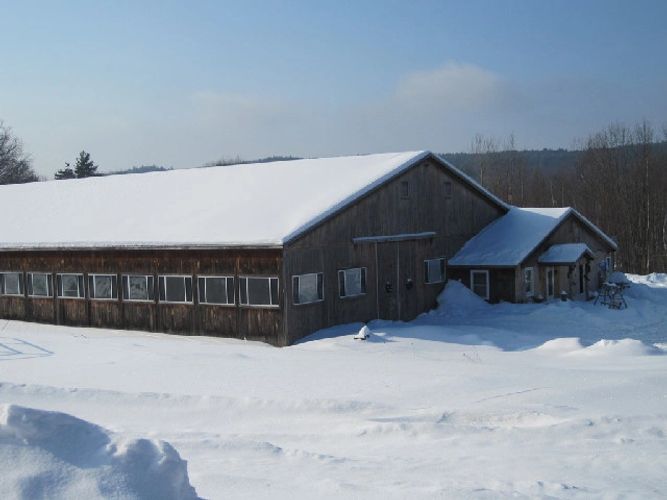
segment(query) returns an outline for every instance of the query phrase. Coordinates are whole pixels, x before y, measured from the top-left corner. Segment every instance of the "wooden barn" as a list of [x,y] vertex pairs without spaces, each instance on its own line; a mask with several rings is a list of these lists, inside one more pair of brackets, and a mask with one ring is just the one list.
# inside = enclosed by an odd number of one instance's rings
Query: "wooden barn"
[[613,259],[617,246],[615,242],[576,210],[569,208],[522,208],[512,207],[507,213],[491,224],[468,242],[448,261],[449,277],[462,281],[479,295],[492,302],[502,301],[519,302],[549,300],[564,293],[570,299],[586,300],[596,291],[613,268]]
[[456,169],[428,151],[215,167],[0,187],[0,317],[60,324],[221,336],[261,340],[283,347],[325,326],[380,318],[408,320],[433,307],[446,279],[448,260],[485,227],[507,213],[511,208]]

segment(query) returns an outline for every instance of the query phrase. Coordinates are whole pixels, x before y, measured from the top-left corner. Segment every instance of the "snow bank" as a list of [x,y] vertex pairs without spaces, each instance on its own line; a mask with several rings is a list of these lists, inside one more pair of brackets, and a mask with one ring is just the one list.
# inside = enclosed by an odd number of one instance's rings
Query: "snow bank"
[[145,439],[125,440],[118,439],[105,429],[67,414],[27,408],[11,404],[0,406],[0,463],[13,465],[4,468],[0,481],[0,498],[75,498],[162,499],[166,500],[197,499],[196,492],[189,482],[186,463],[169,443]]
[[664,354],[664,350],[658,346],[648,345],[639,340],[627,338],[618,340],[602,339],[587,347],[583,346],[579,338],[557,338],[546,342],[535,349],[537,352],[560,355],[605,356],[636,356],[657,355]]
[[662,350],[654,346],[648,345],[637,339],[626,338],[624,339],[614,340],[602,339],[579,352],[578,354],[589,355],[603,355],[626,356],[641,356],[648,355],[663,354]]
[[628,274],[627,276],[631,282],[635,283],[644,284],[657,288],[667,287],[667,273],[651,273],[645,276],[639,275]]
[[435,311],[437,315],[454,316],[466,316],[472,312],[488,309],[491,305],[473,292],[459,281],[449,280],[437,299],[438,306]]

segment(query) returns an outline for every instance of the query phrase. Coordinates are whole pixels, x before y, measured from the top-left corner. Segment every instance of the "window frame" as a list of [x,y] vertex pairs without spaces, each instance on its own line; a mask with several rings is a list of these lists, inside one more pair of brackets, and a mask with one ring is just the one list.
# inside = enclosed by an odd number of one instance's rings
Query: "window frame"
[[[337,270],[338,288],[338,297],[341,299],[353,299],[361,297],[367,295],[367,275],[368,277],[367,267],[363,266],[357,266],[355,267],[350,267]],[[360,269],[360,284],[366,286],[361,286],[361,292],[356,294],[351,294],[341,295],[340,278],[341,273],[343,273],[345,290],[347,290],[347,280],[346,276],[345,271]]]
[[[424,284],[441,284],[447,282],[447,266],[445,257],[434,257],[436,258],[424,259]],[[437,261],[441,262],[442,274],[442,279],[438,281],[428,281],[428,262]]]
[[[155,294],[155,275],[151,274],[121,274],[122,302],[141,303],[157,303],[159,294]],[[130,293],[130,284],[129,279],[133,277],[136,278],[141,277],[145,279],[146,283],[146,289],[148,290],[152,287],[149,287],[149,278],[153,278],[153,299],[149,298],[143,299],[134,299],[129,297]],[[126,297],[126,292],[124,284],[124,279],[127,278],[128,287]]]
[[443,184],[443,194],[445,199],[449,199],[452,198],[453,189],[452,182],[448,180],[445,180]]
[[[490,300],[490,275],[488,269],[470,269],[470,287],[471,291],[480,297],[486,300]],[[487,296],[483,297],[475,292],[474,281],[474,274],[482,274],[486,276],[486,295]]]
[[[13,297],[25,297],[25,282],[24,273],[21,271],[2,271],[0,274],[2,277],[0,292],[0,296]],[[4,276],[8,274],[14,274],[18,275],[18,285],[19,293],[6,293],[5,282]]]
[[[190,305],[194,304],[194,291],[193,276],[184,274],[158,274],[158,292],[156,298],[158,303],[165,304],[185,304]],[[183,278],[184,284],[185,299],[187,299],[187,288],[185,285],[185,280],[189,278],[191,282],[190,288],[191,294],[190,301],[185,300],[183,301],[176,301],[168,300],[166,281],[167,278]],[[165,300],[162,300],[160,296],[160,280],[164,279]]]
[[[51,299],[55,296],[56,292],[55,288],[53,281],[53,273],[46,272],[40,271],[29,271],[25,273],[26,275],[26,290],[27,296],[31,298],[44,299],[46,298]],[[33,293],[27,293],[28,291],[27,282],[28,284],[28,276],[30,279],[30,288],[34,291],[34,278],[33,280],[35,274],[43,275],[47,277],[47,295],[37,295]]]
[[[238,279],[239,281],[238,285],[239,293],[239,306],[246,308],[257,308],[276,309],[280,308],[280,290],[279,285],[280,281],[278,275],[239,275]],[[269,280],[269,296],[271,304],[257,304],[243,303],[242,301],[241,286],[242,280],[245,280],[245,290],[246,300],[249,300],[248,279],[265,279]],[[276,280],[276,287],[278,296],[276,298],[276,303],[274,304],[271,284],[270,280]]]
[[[524,285],[523,289],[525,297],[534,297],[535,293],[535,270],[533,266],[530,266],[523,268],[523,285]],[[529,270],[531,275],[530,284],[530,290],[528,291],[525,290],[525,286],[527,282],[526,278],[526,274]]]
[[407,180],[402,180],[400,183],[400,199],[402,200],[406,200],[410,199],[410,182]]
[[[90,300],[99,301],[118,301],[120,295],[118,289],[118,280],[116,274],[108,273],[88,273],[88,295]],[[108,277],[112,278],[111,295],[113,296],[109,298],[103,298],[93,297],[91,293],[92,289],[95,294],[95,277]],[[93,288],[91,289],[91,279],[92,281]],[[114,292],[116,296],[113,298]]]
[[[86,300],[86,282],[84,273],[65,272],[61,273],[56,273],[56,297],[61,300]],[[78,296],[74,297],[70,296],[63,296],[63,288],[62,277],[64,276],[76,276],[82,278],[77,280],[77,288]]]
[[[210,306],[235,307],[236,305],[236,281],[234,275],[196,275],[197,287],[197,292],[198,304]],[[209,279],[224,279],[225,283],[227,298],[229,300],[230,290],[227,284],[227,280],[232,279],[232,302],[222,303],[208,302],[202,299],[201,290],[199,284],[200,279],[204,279],[204,291],[206,292],[206,282]],[[206,293],[203,295],[206,300]]]
[[[299,306],[304,305],[320,303],[325,300],[324,279],[324,272],[314,272],[312,273],[305,273],[292,275],[292,299],[293,305]],[[296,302],[295,299],[298,293],[299,288],[295,288],[295,279],[299,284],[302,276],[315,276],[316,282],[316,287],[319,293],[320,287],[318,286],[318,282],[321,278],[322,287],[321,285],[321,297],[315,300],[304,302]]]

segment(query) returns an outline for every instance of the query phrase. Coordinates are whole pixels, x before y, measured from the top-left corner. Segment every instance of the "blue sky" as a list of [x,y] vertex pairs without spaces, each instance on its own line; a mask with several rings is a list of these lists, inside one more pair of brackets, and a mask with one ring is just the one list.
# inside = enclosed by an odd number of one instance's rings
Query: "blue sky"
[[152,163],[176,167],[193,166],[225,156],[251,158],[273,154],[313,156],[416,149],[465,152],[476,132],[502,138],[513,132],[520,147],[572,147],[576,140],[613,122],[633,123],[646,118],[660,129],[667,121],[667,1],[563,1],[318,1],[264,1],[233,2],[110,2],[7,2],[0,5],[0,41],[4,49],[0,71],[0,117],[23,139],[39,173],[49,175],[86,148],[104,171]]

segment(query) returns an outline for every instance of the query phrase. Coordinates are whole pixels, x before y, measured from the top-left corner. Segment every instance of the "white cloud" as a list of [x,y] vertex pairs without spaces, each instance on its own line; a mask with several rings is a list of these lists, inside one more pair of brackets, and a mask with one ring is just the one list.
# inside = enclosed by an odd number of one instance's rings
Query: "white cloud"
[[415,72],[404,77],[397,86],[394,99],[404,107],[409,107],[421,111],[429,108],[462,112],[480,111],[495,106],[504,100],[508,90],[503,79],[493,72],[471,64],[449,63],[441,67],[433,70]]

